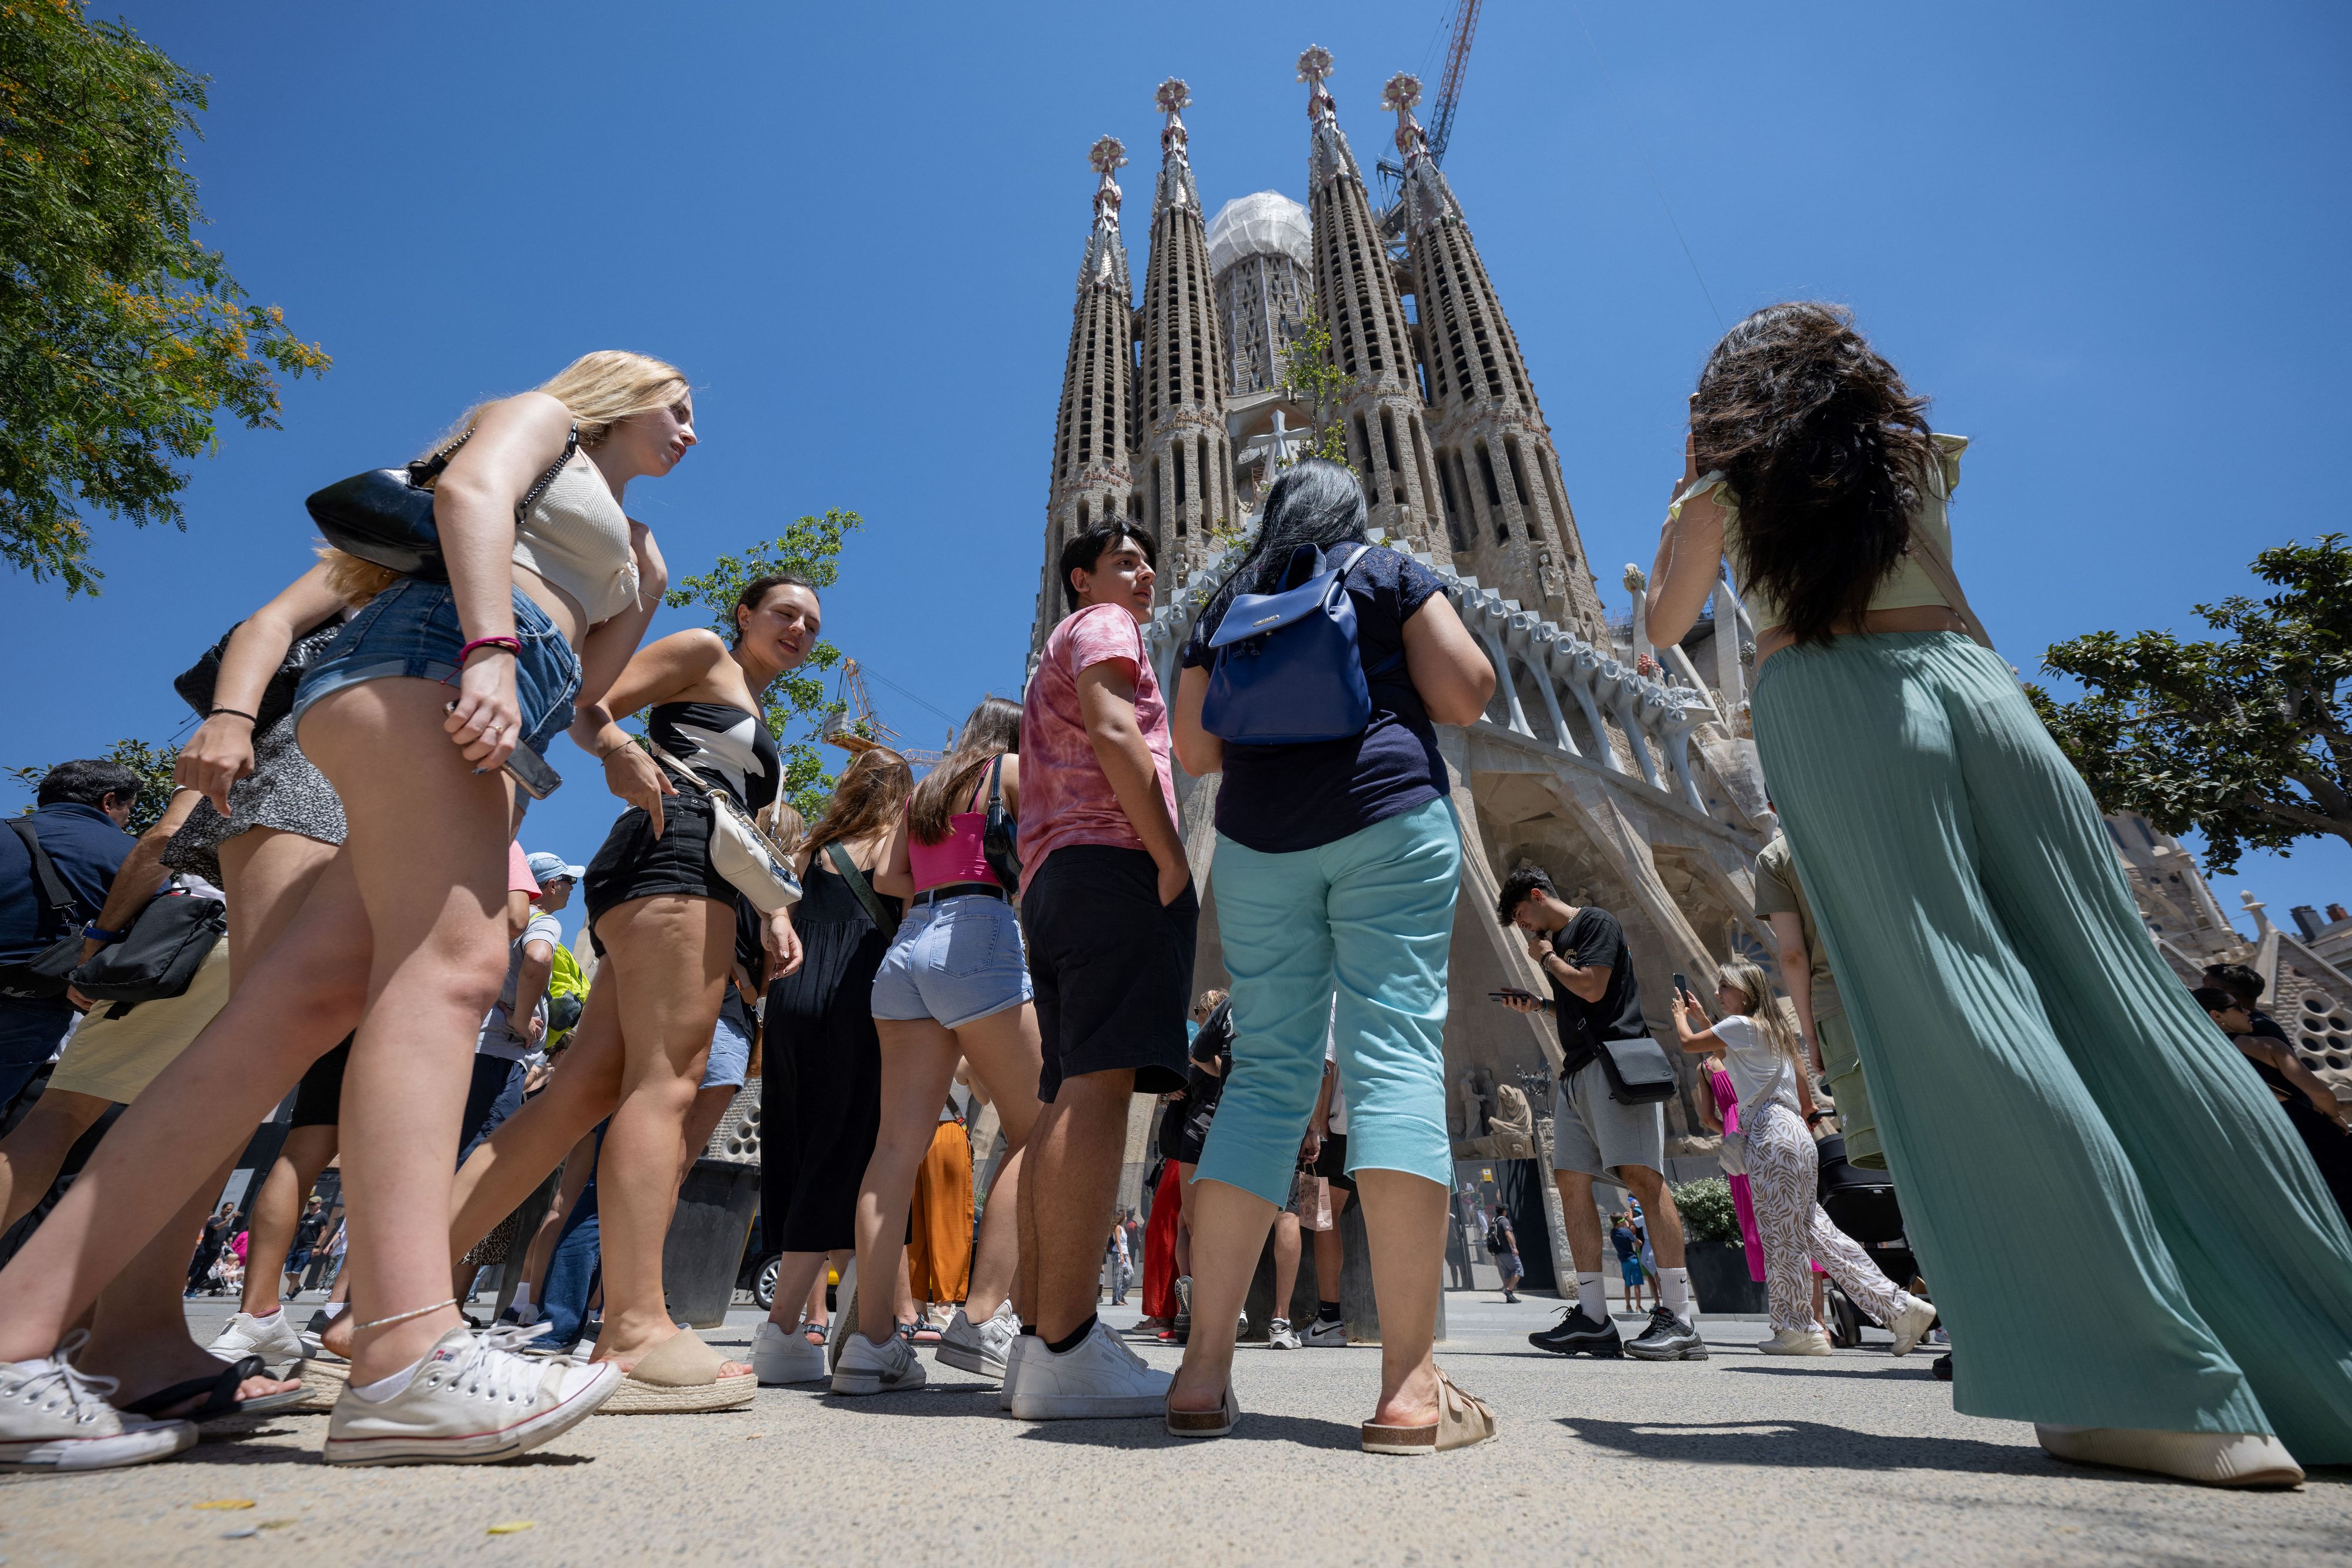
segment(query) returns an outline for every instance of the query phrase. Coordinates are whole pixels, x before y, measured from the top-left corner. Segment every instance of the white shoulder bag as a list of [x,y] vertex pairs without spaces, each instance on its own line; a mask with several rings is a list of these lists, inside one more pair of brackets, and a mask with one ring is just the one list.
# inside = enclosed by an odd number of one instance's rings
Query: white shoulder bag
[[803,889],[782,846],[770,837],[724,791],[713,789],[660,747],[647,743],[646,748],[662,764],[709,800],[713,810],[709,849],[712,866],[765,916],[801,900]]

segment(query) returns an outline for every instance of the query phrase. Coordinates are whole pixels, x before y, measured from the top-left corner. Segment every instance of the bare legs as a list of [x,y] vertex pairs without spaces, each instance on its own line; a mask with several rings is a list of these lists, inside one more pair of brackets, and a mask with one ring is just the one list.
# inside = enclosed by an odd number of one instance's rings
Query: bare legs
[[[1049,1343],[1066,1338],[1095,1313],[1102,1245],[1116,1202],[1118,1173],[1124,1153],[1128,1113],[1135,1082],[1132,1069],[1068,1077],[1060,1084],[1055,1101],[1038,1113],[1028,1146],[1028,1175],[1022,1186],[1022,1270],[1037,1331]],[[1201,1239],[1195,1227],[1194,1253],[1197,1263]]]
[[1298,1216],[1286,1210],[1277,1213],[1274,1222],[1274,1303],[1271,1315],[1287,1320],[1291,1314],[1291,1307],[1302,1250],[1301,1227]]
[[1318,1302],[1339,1302],[1340,1281],[1345,1260],[1345,1245],[1339,1221],[1352,1195],[1348,1189],[1333,1185],[1329,1188],[1332,1224],[1330,1229],[1314,1232],[1313,1244],[1316,1261]]
[[[1600,1217],[1592,1196],[1593,1177],[1582,1172],[1555,1169],[1553,1176],[1562,1207],[1563,1223],[1575,1270],[1582,1274],[1601,1272],[1603,1242]],[[1677,1228],[1677,1253],[1680,1239]]]
[[[1617,1174],[1641,1203],[1647,1219],[1647,1230],[1661,1270],[1685,1267],[1685,1240],[1678,1212],[1660,1172],[1647,1167],[1631,1165],[1616,1167]],[[1584,1208],[1595,1231],[1597,1258],[1598,1216],[1588,1197]]]
[[309,1125],[290,1129],[250,1211],[247,1270],[241,1310],[256,1318],[278,1310],[280,1278],[308,1193],[337,1153],[340,1131],[336,1125]]
[[0,1140],[0,1231],[5,1231],[37,1206],[57,1176],[74,1145],[107,1111],[109,1101],[68,1091],[47,1089],[32,1104],[16,1126]]
[[1170,1408],[1192,1411],[1218,1410],[1230,1380],[1238,1319],[1277,1207],[1266,1199],[1224,1182],[1213,1179],[1190,1183],[1184,1196],[1185,1211],[1193,1216],[1192,1248],[1192,1332],[1170,1396]]

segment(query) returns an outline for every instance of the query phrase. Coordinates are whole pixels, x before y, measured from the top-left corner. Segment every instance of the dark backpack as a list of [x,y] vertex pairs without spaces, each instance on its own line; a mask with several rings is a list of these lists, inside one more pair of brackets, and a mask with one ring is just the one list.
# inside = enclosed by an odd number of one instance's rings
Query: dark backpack
[[121,941],[104,947],[71,973],[71,985],[91,999],[130,1005],[177,997],[184,993],[203,963],[227,930],[225,904],[174,886],[149,900]]

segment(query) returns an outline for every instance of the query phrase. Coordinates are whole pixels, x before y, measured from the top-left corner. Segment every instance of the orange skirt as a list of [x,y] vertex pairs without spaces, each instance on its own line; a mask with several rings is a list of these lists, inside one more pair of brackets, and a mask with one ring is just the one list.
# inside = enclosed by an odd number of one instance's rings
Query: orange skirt
[[943,1121],[938,1124],[930,1147],[919,1170],[910,1209],[911,1239],[908,1258],[910,1290],[917,1301],[961,1302],[968,1296],[972,1250],[974,1184],[969,1135],[961,1122]]

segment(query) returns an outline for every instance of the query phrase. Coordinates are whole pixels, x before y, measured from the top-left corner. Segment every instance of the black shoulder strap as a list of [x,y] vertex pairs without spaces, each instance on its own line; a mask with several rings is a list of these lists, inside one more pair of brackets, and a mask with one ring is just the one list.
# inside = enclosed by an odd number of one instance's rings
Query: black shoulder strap
[[19,816],[7,823],[26,843],[47,901],[68,928],[78,924],[73,897],[58,873],[50,857],[40,842],[37,829],[26,817]]
[[887,940],[894,938],[899,923],[898,918],[890,914],[866,878],[839,842],[835,841],[825,845],[825,853],[837,872],[848,884],[869,917]]
[[991,763],[988,779],[988,794],[984,810],[992,811],[999,804],[1001,798],[1001,771],[1003,754],[1000,753]]
[[562,455],[541,476],[516,506],[515,519],[519,525],[561,472],[567,466],[579,446],[578,424],[575,420],[572,424],[566,445]]

